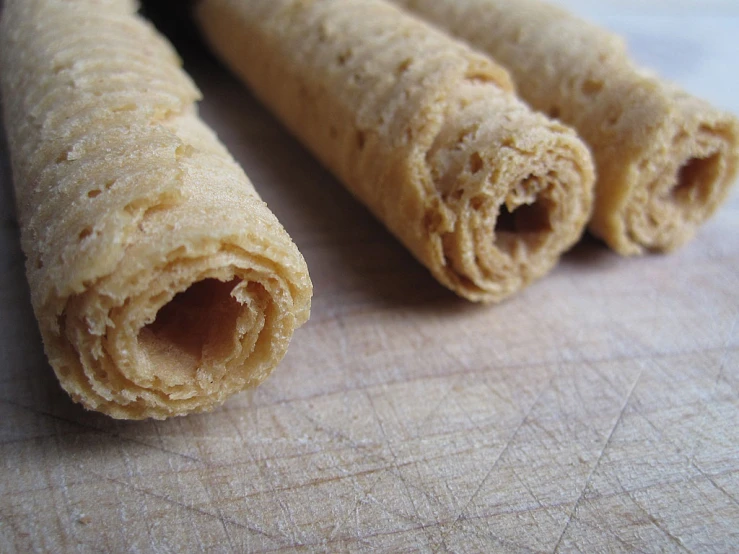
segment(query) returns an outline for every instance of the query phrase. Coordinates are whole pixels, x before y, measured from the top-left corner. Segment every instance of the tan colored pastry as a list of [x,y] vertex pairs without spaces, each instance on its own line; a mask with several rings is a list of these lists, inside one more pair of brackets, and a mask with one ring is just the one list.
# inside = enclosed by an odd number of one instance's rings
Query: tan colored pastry
[[507,73],[487,58],[381,0],[202,0],[197,4],[196,17],[210,45],[313,153],[395,234],[441,283],[472,301],[500,301],[549,271],[563,252],[578,239],[590,214],[594,176],[590,154],[570,129],[531,111],[513,95]]
[[394,0],[398,3],[487,53],[511,72],[521,97],[534,107],[574,127],[593,150],[598,176],[595,205],[590,230],[623,255],[672,250],[687,242],[727,197],[736,176],[739,153],[739,125],[735,117],[721,111],[634,66],[621,39],[541,0]]
[[122,419],[161,418],[211,409],[235,392],[260,384],[282,358],[295,328],[308,319],[312,287],[302,255],[224,147],[198,117],[195,104],[199,94],[170,45],[135,13],[136,4],[125,0],[7,0],[0,30],[1,82],[22,239],[32,300],[49,360],[65,390],[85,407]]

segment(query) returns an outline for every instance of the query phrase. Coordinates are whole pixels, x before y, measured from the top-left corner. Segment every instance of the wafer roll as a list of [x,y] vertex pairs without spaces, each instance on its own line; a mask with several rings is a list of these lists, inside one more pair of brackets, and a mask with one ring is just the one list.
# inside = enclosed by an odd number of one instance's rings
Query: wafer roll
[[195,103],[200,93],[182,70],[173,48],[135,13],[136,5],[128,0],[7,0],[0,29],[1,83],[23,245],[32,300],[47,354],[61,384],[77,402],[120,419],[161,418],[211,409],[231,394],[262,382],[284,355],[294,329],[308,318],[312,288],[304,261],[293,242],[211,130],[198,118]]
[[213,48],[302,142],[396,235],[442,284],[473,301],[499,301],[548,272],[562,253],[578,239],[589,216],[592,198],[593,170],[588,150],[567,127],[532,112],[514,96],[507,73],[488,59],[385,2],[377,0],[312,0],[201,0],[196,7],[197,20]]
[[686,243],[727,197],[737,172],[739,125],[735,117],[721,111],[633,65],[620,38],[540,0],[394,0],[487,53],[511,72],[521,97],[532,106],[573,126],[593,150],[598,176],[595,205],[590,230],[623,255],[641,254],[647,251],[670,251]]

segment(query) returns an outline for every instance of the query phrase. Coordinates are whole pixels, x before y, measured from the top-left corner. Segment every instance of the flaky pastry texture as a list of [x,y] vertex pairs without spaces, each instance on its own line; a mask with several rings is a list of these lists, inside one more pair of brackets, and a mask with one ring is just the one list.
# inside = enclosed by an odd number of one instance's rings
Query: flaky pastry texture
[[590,230],[621,255],[633,255],[653,251],[671,251],[689,241],[727,198],[739,166],[739,123],[733,115],[722,111],[634,65],[622,39],[542,0],[393,0],[491,56],[510,71],[520,95],[531,106],[574,127],[592,149],[598,176]]
[[594,176],[590,153],[570,129],[532,111],[514,96],[507,72],[485,57],[386,2],[375,0],[201,0],[196,7],[196,18],[213,49],[278,117],[407,247],[441,283],[471,301],[500,301],[548,272],[564,252],[578,240],[590,215]]
[[196,112],[197,89],[180,67],[180,61],[170,45],[136,13],[136,3],[124,0],[7,0],[0,30],[0,77],[22,239],[33,306],[49,360],[65,390],[86,407],[121,419],[161,418],[212,409],[233,393],[261,383],[284,355],[295,328],[308,319],[312,289],[305,262],[284,229],[257,194],[248,178]]

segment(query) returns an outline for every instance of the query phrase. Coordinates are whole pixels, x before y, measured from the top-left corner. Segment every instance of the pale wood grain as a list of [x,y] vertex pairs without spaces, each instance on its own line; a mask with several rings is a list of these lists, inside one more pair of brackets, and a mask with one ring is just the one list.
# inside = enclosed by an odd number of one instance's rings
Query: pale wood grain
[[286,360],[269,380],[253,394],[236,397],[215,413],[162,422],[124,423],[82,411],[62,393],[45,361],[28,299],[6,165],[2,171],[0,294],[0,551],[89,552],[398,551],[729,552],[739,547],[739,195],[688,246],[674,255],[622,260],[589,238],[576,248],[550,277],[500,307],[471,306],[442,288],[252,99],[209,59],[184,54],[206,97],[202,111],[252,177],[262,195],[292,235],[308,261],[316,291],[312,320],[297,332]]

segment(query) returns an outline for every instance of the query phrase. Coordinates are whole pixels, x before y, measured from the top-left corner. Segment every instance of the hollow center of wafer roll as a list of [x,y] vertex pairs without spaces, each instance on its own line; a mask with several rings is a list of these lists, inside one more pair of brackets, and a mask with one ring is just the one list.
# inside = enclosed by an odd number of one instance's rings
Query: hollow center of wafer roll
[[544,201],[538,201],[532,204],[520,207],[511,212],[505,205],[502,205],[496,222],[495,231],[496,235],[502,235],[506,233],[537,233],[550,231],[551,227],[548,209]]
[[716,208],[725,194],[730,183],[727,176],[731,171],[727,162],[727,154],[720,134],[705,132],[689,142],[676,140],[670,156],[663,158],[646,157],[641,163],[643,175],[640,186],[635,187],[625,213],[629,231],[633,241],[650,250],[670,250],[682,244],[691,237],[698,225],[705,221]]
[[216,279],[205,279],[192,285],[186,290],[177,294],[173,299],[159,310],[154,321],[141,329],[138,335],[138,343],[141,352],[157,370],[157,376],[162,382],[171,384],[190,381],[194,378],[197,371],[203,367],[206,357],[210,361],[225,357],[232,351],[236,324],[243,307],[230,293],[240,281],[236,279],[228,282],[222,282]]
[[530,253],[534,251],[545,242],[546,237],[553,231],[552,214],[554,206],[548,195],[549,188],[546,182],[539,177],[530,175],[515,185],[499,207],[494,228],[494,244],[503,253],[511,255],[519,246],[525,246],[525,250]]
[[682,165],[677,174],[676,182],[669,192],[672,200],[679,204],[686,205],[692,205],[696,203],[703,203],[709,198],[713,184],[716,180],[720,172],[721,158],[719,153],[705,157],[691,157]]
[[542,197],[532,203],[520,206],[511,211],[505,204],[501,205],[496,221],[494,232],[496,246],[500,249],[506,251],[510,250],[515,241],[524,241],[530,250],[540,244],[544,235],[551,232],[552,228],[550,213],[551,207],[548,201]]

